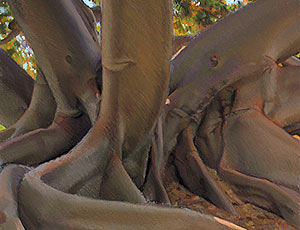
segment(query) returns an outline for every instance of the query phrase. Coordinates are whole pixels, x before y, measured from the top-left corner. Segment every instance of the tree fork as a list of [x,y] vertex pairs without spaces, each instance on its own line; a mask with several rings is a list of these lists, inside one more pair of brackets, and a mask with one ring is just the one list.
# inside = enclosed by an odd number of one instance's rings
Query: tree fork
[[18,199],[18,187],[23,178],[26,173],[30,171],[30,168],[18,165],[11,164],[5,167],[2,171],[0,175],[0,185],[1,183],[0,196],[1,203],[0,210],[0,224],[2,229],[13,230],[11,229],[25,230],[20,219],[19,220],[18,205],[17,201]]

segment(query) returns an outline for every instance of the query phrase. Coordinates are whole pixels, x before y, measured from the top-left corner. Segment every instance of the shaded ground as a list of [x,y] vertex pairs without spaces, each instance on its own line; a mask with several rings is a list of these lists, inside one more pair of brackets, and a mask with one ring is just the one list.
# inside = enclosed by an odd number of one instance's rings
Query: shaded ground
[[229,187],[229,186],[218,178],[215,170],[210,170],[211,173],[220,186],[225,192],[228,196],[232,202],[238,213],[238,216],[234,216],[229,214],[223,210],[219,209],[209,202],[203,198],[195,195],[183,186],[178,183],[173,181],[168,185],[167,190],[170,199],[173,206],[187,208],[204,213],[213,215],[222,218],[247,229],[264,230],[297,230],[289,225],[281,218],[273,214],[255,206],[248,203],[243,203],[234,193]]

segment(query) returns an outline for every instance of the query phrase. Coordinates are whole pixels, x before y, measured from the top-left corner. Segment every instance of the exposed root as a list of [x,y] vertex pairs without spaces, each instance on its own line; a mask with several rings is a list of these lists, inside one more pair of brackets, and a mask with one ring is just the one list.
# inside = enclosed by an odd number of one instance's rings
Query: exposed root
[[2,163],[18,163],[26,165],[37,165],[41,163],[54,158],[69,150],[71,148],[85,135],[89,128],[89,121],[85,114],[78,117],[67,117],[57,116],[53,124],[48,129],[40,129],[33,131],[9,141],[5,142],[0,145],[0,158]]
[[[225,210],[232,214],[236,215],[236,211],[230,201],[216,183],[211,177],[208,172],[205,165],[199,156],[199,154],[194,145],[193,140],[193,136],[191,132],[191,126],[183,132],[181,137],[176,148],[175,157],[175,164],[184,183],[192,192],[198,195],[203,195],[213,202],[216,206]],[[201,188],[201,181],[203,184],[204,188]]]
[[146,196],[146,198],[152,201],[169,204],[170,202],[168,195],[165,188],[163,184],[162,175],[165,165],[163,161],[164,160],[163,147],[163,138],[162,121],[162,117],[161,115],[157,124],[155,133],[155,137],[152,138],[151,159],[151,167],[149,172],[147,176],[147,180],[143,191]]
[[133,203],[145,203],[146,201],[142,194],[135,185],[130,178],[122,165],[118,155],[114,154],[107,168],[106,168],[101,187],[100,194],[100,198],[106,200],[110,200],[123,201]]
[[18,198],[17,190],[19,185],[23,178],[24,174],[28,172],[30,169],[23,166],[12,165],[8,165],[1,171],[0,176],[0,229],[7,229],[11,230],[15,229],[20,230],[25,230],[23,227],[21,222],[18,216],[17,204]]
[[169,204],[170,202],[169,198],[163,184],[161,174],[159,169],[158,168],[157,163],[155,158],[157,154],[157,148],[155,144],[155,142],[152,146],[151,155],[151,162],[152,164],[149,173],[147,177],[147,181],[145,185],[144,190],[143,192],[148,200],[157,202],[162,203]]
[[[103,65],[104,87],[100,118],[85,138],[71,151],[60,158],[39,166],[26,176],[20,186],[19,199],[20,216],[27,229],[58,229],[62,230],[99,228],[106,229],[200,229],[230,229],[217,223],[215,219],[182,210],[143,207],[117,202],[97,201],[66,193],[75,193],[97,198],[97,193],[109,198],[137,202],[144,201],[128,176],[120,161],[124,150],[127,154],[134,154],[142,147],[158,118],[165,100],[169,78],[169,63],[171,30],[170,1],[164,0],[157,9],[157,1],[152,0],[147,2],[147,7],[139,0],[134,0],[127,4],[120,1],[104,1],[104,12]],[[278,0],[275,5],[273,0],[266,0],[258,3],[257,7],[251,7],[215,27],[203,36],[199,36],[182,57],[177,60],[175,82],[170,88],[175,91],[170,98],[169,111],[182,113],[180,119],[167,117],[168,125],[175,124],[165,137],[175,138],[190,121],[190,115],[202,113],[214,96],[223,88],[244,77],[259,74],[298,47],[293,44],[299,44],[299,20],[293,19],[299,16],[299,0]],[[72,94],[78,86],[71,80],[80,78],[80,67],[89,65],[86,70],[93,67],[94,55],[88,55],[84,50],[92,52],[96,46],[92,46],[93,40],[88,36],[83,36],[89,31],[96,42],[96,35],[92,29],[93,17],[84,7],[76,13],[75,1],[22,1],[22,7],[18,9],[18,1],[10,0],[11,4],[31,38],[31,43],[38,52],[49,81],[51,80],[58,104],[72,112],[77,105],[76,97]],[[26,164],[38,164],[66,151],[79,141],[89,128],[88,118],[84,115],[77,117],[64,117],[60,114],[47,130],[37,130],[3,144],[0,156],[4,162],[20,162]],[[217,204],[232,211],[225,198],[209,175],[194,146],[191,133],[188,129],[183,133],[182,140],[176,155],[181,175],[190,187],[198,188],[200,180],[204,181],[208,197]],[[162,157],[162,145],[154,140],[153,155],[154,170],[152,178],[163,188],[160,174],[164,164]],[[66,31],[65,36],[58,37],[66,48],[55,53],[47,42],[42,43],[39,39],[50,42],[57,41],[53,35],[59,35],[61,31]],[[266,8],[270,8],[268,21],[250,15],[264,14]],[[98,181],[99,189],[88,190],[94,181]],[[191,172],[198,181],[190,181],[186,172]],[[44,22],[49,22],[51,30],[43,30]],[[231,32],[223,38],[218,35],[227,30]],[[270,28],[267,33],[261,33],[261,28]],[[266,52],[271,57],[268,63],[265,57]],[[60,56],[54,61],[51,57],[56,54]],[[187,162],[184,168],[179,166],[181,162]],[[201,69],[198,63],[207,63]],[[94,74],[87,70],[87,77]],[[253,34],[254,39],[249,39],[249,34]],[[86,95],[79,90],[77,95]],[[58,7],[60,11],[52,17]],[[58,72],[51,67],[57,65]],[[66,69],[73,69],[70,75]],[[281,46],[286,38],[288,43]],[[156,24],[157,20],[165,23]],[[282,28],[288,29],[280,33]],[[143,50],[142,54],[135,50]],[[283,50],[290,50],[286,54]],[[256,26],[259,22],[259,31]]]
[[29,107],[18,121],[7,129],[0,132],[0,143],[8,139],[12,139],[23,135],[31,131],[41,128],[46,128],[52,123],[54,116],[56,108],[56,103],[54,99],[47,83],[43,75],[39,70],[39,74],[35,82],[34,89],[31,102]]
[[[145,203],[145,199],[129,177],[121,162],[115,146],[116,138],[112,137],[115,140],[111,140],[110,133],[97,125],[103,123],[99,122],[94,126],[83,140],[69,153],[55,160],[40,166],[36,169],[41,176],[42,180],[51,186],[63,192],[80,194],[88,197],[99,198],[99,197],[112,200],[120,200],[135,203]],[[96,182],[96,184],[90,183],[92,182]]]
[[[97,122],[89,132],[75,148],[67,154],[44,165],[39,166],[36,170],[40,173],[42,180],[51,186],[63,192],[74,193],[78,192],[87,183],[96,176],[98,176],[101,184],[102,178],[115,150],[111,140],[106,134],[106,130],[97,130]],[[87,195],[93,197],[99,195],[99,188],[97,191],[98,194],[93,194]]]
[[299,157],[299,143],[281,128],[268,119],[259,112],[251,109],[246,112],[234,115],[228,118],[224,126],[223,136],[224,142],[224,148],[221,161],[219,168],[219,175],[226,181],[234,185],[234,188],[241,198],[275,213],[280,216],[283,216],[285,220],[296,227],[300,228],[300,194],[297,186],[299,183],[298,177],[299,169],[298,161]]
[[212,230],[228,230],[237,228],[227,227],[219,222],[223,221],[195,212],[182,209],[178,209],[160,208],[152,206],[143,206],[118,202],[95,200],[64,193],[52,188],[40,180],[41,175],[39,170],[34,170],[27,174],[20,187],[19,199],[19,211],[22,222],[26,229],[32,229],[47,230],[51,229],[70,230],[75,230],[79,229],[84,230],[93,229],[136,230],[138,229],[149,230],[155,229],[160,230],[172,229],[177,230],[200,230]]
[[138,188],[140,189],[144,186],[147,174],[148,164],[151,146],[151,140],[140,149],[139,150],[138,154],[131,154],[127,156],[129,157],[123,157],[122,159],[122,163],[126,171],[133,181]]
[[236,186],[237,189],[234,189],[241,199],[247,201],[271,211],[281,216],[286,220],[292,225],[300,229],[300,196],[293,191],[285,187],[277,185],[267,180],[253,177],[243,174],[234,170],[228,169],[221,166],[220,169],[220,174],[223,179]]
[[[96,226],[109,229],[123,229],[127,227],[130,229],[199,229],[199,225],[203,229],[231,229],[217,223],[217,221],[200,214],[183,210],[158,208],[145,206],[136,206],[132,204],[128,204],[116,202],[89,200],[89,199],[64,193],[50,187],[47,184],[72,192],[79,188],[84,182],[105,170],[112,175],[111,179],[117,178],[123,180],[123,176],[121,163],[116,155],[111,159],[113,146],[110,145],[103,132],[99,132],[95,141],[95,130],[91,130],[87,137],[78,145],[76,149],[59,159],[40,166],[27,175],[20,189],[20,214],[23,222],[27,228],[52,229],[88,229]],[[117,187],[118,183],[114,181],[114,183],[109,183],[110,189],[121,189]],[[60,206],[58,210],[52,211],[52,207]],[[38,204],[43,200],[43,207]],[[31,199],[35,200],[34,204],[31,204]]]
[[15,138],[31,131],[41,128],[47,128],[53,121],[55,113],[56,107],[56,103],[50,89],[48,84],[44,76],[39,69],[37,79],[35,82],[34,89],[31,101],[29,107],[23,115],[17,122],[14,126],[16,130],[15,131],[11,138]]

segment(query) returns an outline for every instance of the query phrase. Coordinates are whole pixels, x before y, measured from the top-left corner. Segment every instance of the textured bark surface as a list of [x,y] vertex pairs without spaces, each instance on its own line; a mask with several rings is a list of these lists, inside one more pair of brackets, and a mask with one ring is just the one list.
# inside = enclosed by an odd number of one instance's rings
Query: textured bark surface
[[[46,128],[52,123],[54,116],[56,108],[56,103],[45,79],[43,74],[39,71],[37,79],[34,83],[34,89],[32,93],[31,101],[29,106],[25,112],[17,121],[17,122],[10,126],[6,129],[0,132],[0,142],[4,142],[4,141],[9,139],[13,139],[19,136],[21,136],[31,131],[41,128]],[[16,105],[10,103],[10,107],[15,107]]]
[[0,117],[0,123],[6,127],[10,126],[16,122],[25,111],[28,107],[30,102],[33,89],[34,82],[32,78],[19,66],[2,50],[0,50],[0,76],[0,96],[1,100],[0,109],[1,110]]
[[57,104],[57,113],[61,113],[75,116],[83,110],[89,113],[90,119],[94,122],[97,116],[97,103],[98,105],[97,92],[93,91],[98,88],[92,86],[96,84],[96,73],[100,65],[100,52],[96,34],[91,26],[94,25],[92,12],[80,1],[51,1],[51,3],[40,1],[17,1],[11,0],[9,3],[16,19],[27,39],[34,51],[39,67],[43,72],[55,99]]
[[[236,210],[209,174],[206,165],[217,170],[224,180],[230,183],[243,200],[254,203],[283,217],[296,227],[300,229],[299,181],[298,144],[285,130],[296,134],[299,130],[299,85],[295,83],[299,74],[299,63],[290,57],[300,50],[300,0],[266,0],[251,4],[226,18],[194,38],[186,37],[173,39],[173,60],[172,56],[171,6],[169,0],[157,1],[122,0],[104,1],[101,14],[102,36],[101,53],[95,28],[96,19],[91,10],[80,1],[74,0],[8,0],[14,16],[33,49],[38,60],[39,72],[29,108],[29,100],[25,103],[27,110],[15,124],[0,134],[0,158],[4,168],[0,175],[0,197],[8,197],[7,205],[0,204],[0,221],[5,212],[8,216],[0,226],[9,229],[92,229],[96,228],[115,229],[242,229],[225,221],[191,211],[149,206],[147,200],[166,203],[170,202],[164,183],[166,162],[173,163],[179,180],[196,194],[204,196],[217,206],[235,215]],[[36,167],[27,168],[13,163]],[[17,186],[18,190],[17,196],[13,191]],[[283,62],[283,69],[276,64]],[[188,46],[180,52],[181,46]]]

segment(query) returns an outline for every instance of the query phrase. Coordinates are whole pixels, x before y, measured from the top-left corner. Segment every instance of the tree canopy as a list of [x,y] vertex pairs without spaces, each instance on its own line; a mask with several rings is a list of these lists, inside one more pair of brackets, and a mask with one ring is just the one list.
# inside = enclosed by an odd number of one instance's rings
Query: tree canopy
[[[173,23],[174,35],[178,36],[183,35],[193,35],[199,32],[208,26],[213,24],[228,14],[234,11],[247,3],[248,0],[239,1],[235,0],[231,4],[227,4],[225,0],[207,0],[203,1],[197,0],[173,0]],[[37,68],[35,58],[32,50],[29,46],[24,36],[22,33],[6,43],[1,45],[1,48],[6,52],[34,78],[37,73]],[[0,38],[4,39],[11,31],[9,25],[14,19],[8,4],[6,0],[2,0],[0,3]],[[87,0],[85,1],[90,7],[99,5],[102,1],[96,0],[91,1]],[[100,25],[96,25],[98,26],[97,30],[100,31]]]

